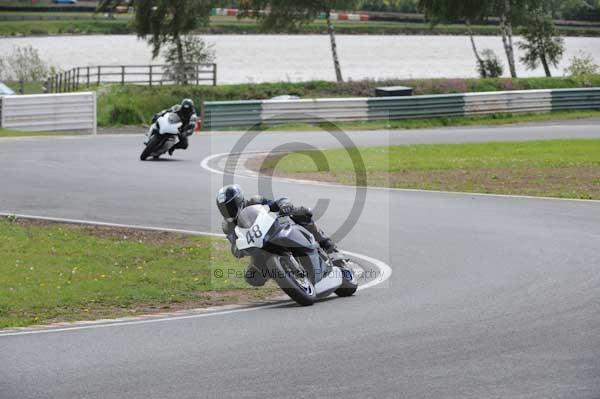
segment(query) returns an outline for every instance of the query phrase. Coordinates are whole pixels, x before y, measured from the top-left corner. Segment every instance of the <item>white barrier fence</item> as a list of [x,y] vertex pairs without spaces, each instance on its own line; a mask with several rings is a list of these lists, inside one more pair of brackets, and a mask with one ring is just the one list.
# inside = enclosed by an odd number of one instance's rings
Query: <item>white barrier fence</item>
[[97,124],[96,109],[97,105],[95,92],[79,92],[77,93],[31,95],[17,95],[1,97],[0,114],[0,127],[26,131],[87,131],[94,135],[97,134]]

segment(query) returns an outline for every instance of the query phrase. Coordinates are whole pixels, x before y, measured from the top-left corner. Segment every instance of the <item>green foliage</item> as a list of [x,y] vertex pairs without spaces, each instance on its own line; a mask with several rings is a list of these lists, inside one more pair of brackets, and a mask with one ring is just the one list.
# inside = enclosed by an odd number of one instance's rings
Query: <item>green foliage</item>
[[257,18],[264,30],[271,31],[276,31],[297,30],[300,26],[305,25],[315,20],[323,13],[328,13],[332,10],[351,10],[356,8],[358,0],[253,0],[249,0],[241,4],[242,10],[241,16],[251,16]]
[[359,6],[360,10],[367,11],[392,12],[405,13],[414,13],[418,12],[416,0],[367,0],[362,2]]
[[37,49],[30,45],[22,47],[14,47],[11,54],[4,57],[0,57],[0,79],[7,81],[12,80],[20,83],[20,92],[23,93],[25,83],[30,82],[44,80],[48,75],[50,71],[49,65],[42,60]]
[[325,81],[315,81],[295,83],[271,83],[210,86],[202,85],[174,85],[155,87],[147,87],[135,85],[117,86],[103,86],[98,92],[98,121],[101,126],[132,125],[148,123],[154,113],[181,101],[182,98],[192,98],[198,105],[203,101],[223,101],[268,99],[275,96],[288,94],[306,98],[365,97],[373,96],[376,87],[401,85],[413,87],[416,95],[495,91],[584,87],[589,85],[600,86],[600,75],[592,75],[585,83],[574,77],[559,78],[483,79],[428,79],[408,80],[400,79],[351,81],[340,83]]
[[[184,35],[189,34],[201,26],[208,25],[210,13],[212,6],[212,0],[135,0],[135,29],[139,37],[148,39],[153,48],[153,57],[156,58],[159,54],[162,46],[166,43],[178,43],[179,38]],[[178,56],[182,57],[181,50]]]
[[481,20],[493,13],[494,5],[493,1],[467,0],[418,0],[418,8],[425,13],[426,18],[435,24],[441,22],[454,22],[467,20],[472,21]]
[[564,71],[569,75],[577,77],[582,77],[594,75],[600,73],[600,66],[596,64],[593,57],[588,53],[580,51],[578,55],[571,58],[569,67]]
[[215,56],[212,46],[207,45],[203,40],[190,35],[181,37],[182,58],[179,57],[179,46],[175,43],[171,43],[163,52],[163,56],[167,65],[164,71],[168,79],[176,82],[182,84],[195,81],[197,76],[197,69],[198,65],[212,63],[214,62]]
[[552,19],[548,16],[540,16],[538,11],[530,20],[529,23],[525,25],[522,31],[525,41],[519,43],[519,48],[525,52],[521,59],[528,69],[533,70],[542,64],[546,73],[546,76],[551,77],[549,65],[556,67],[562,58],[564,51],[564,40],[560,37],[556,37],[556,30]]
[[478,63],[478,69],[479,73],[482,78],[497,78],[503,75],[504,71],[504,67],[498,56],[497,56],[493,50],[489,49],[482,50],[481,62]]

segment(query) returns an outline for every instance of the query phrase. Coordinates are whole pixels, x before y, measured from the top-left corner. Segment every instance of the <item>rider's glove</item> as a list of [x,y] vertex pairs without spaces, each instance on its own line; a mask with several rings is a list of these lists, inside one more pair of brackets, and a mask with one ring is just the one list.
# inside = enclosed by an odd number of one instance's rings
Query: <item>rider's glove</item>
[[301,206],[303,207],[295,207],[293,212],[293,216],[298,216],[305,217],[309,219],[311,219],[313,217],[313,213],[311,209]]
[[239,250],[235,244],[232,244],[231,251],[234,257],[238,258],[239,259],[243,257],[244,256],[243,252]]
[[280,209],[279,214],[283,216],[290,216],[294,213],[294,209],[295,209],[292,203],[288,202],[282,202],[279,206]]

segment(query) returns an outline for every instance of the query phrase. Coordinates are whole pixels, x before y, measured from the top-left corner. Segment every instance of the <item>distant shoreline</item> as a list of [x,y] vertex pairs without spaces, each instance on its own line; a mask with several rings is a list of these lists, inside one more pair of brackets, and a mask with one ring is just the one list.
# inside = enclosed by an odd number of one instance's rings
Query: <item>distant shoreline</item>
[[[127,19],[91,19],[59,20],[3,21],[0,25],[0,38],[29,37],[50,37],[92,35],[112,35],[135,34]],[[395,35],[412,36],[416,35],[431,36],[449,35],[454,36],[465,36],[469,34],[465,25],[439,25],[433,29],[426,23],[368,22],[352,22],[340,21],[335,24],[336,33],[340,35]],[[211,26],[197,30],[195,34],[230,35],[249,34],[258,35],[262,34],[293,35],[316,35],[327,34],[326,25],[320,20],[302,27],[295,31],[282,32],[265,32],[255,21],[228,19],[220,19],[211,22]],[[571,37],[600,37],[600,27],[558,27],[561,35]],[[476,36],[499,36],[498,26],[488,25],[472,26],[473,31]]]

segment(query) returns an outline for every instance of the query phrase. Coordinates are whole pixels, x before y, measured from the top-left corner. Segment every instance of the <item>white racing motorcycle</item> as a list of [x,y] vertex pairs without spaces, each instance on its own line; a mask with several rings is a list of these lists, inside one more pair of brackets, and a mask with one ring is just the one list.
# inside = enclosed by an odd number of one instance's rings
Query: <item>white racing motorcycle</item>
[[[151,125],[147,135],[148,139],[145,143],[146,147],[139,158],[143,161],[150,157],[157,159],[162,155],[166,153],[180,141],[179,135],[182,122],[179,116],[174,112],[167,112],[161,116]],[[197,118],[193,116],[185,130],[182,134],[189,136],[193,133]]]
[[265,279],[273,279],[285,293],[301,306],[310,306],[318,299],[326,297],[334,293],[342,297],[352,296],[357,290],[358,284],[350,262],[340,254],[327,254],[319,245],[309,231],[297,224],[289,217],[270,212],[268,206],[255,205],[244,208],[238,216],[236,230],[237,237],[236,246],[242,255],[252,257],[252,264],[259,268]]

